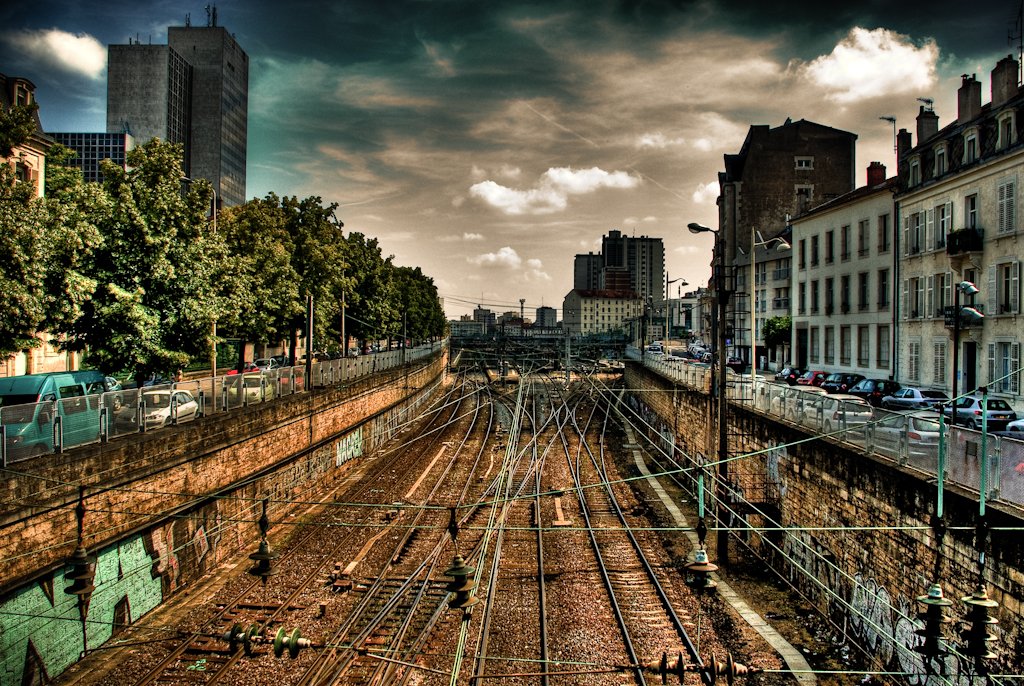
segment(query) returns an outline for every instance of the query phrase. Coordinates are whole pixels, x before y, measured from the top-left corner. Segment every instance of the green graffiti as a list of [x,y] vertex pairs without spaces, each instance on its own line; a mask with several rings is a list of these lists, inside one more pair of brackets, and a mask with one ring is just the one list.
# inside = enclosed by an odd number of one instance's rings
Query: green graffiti
[[345,462],[351,459],[359,456],[363,454],[362,433],[361,427],[345,436],[336,443],[336,466],[340,466]]

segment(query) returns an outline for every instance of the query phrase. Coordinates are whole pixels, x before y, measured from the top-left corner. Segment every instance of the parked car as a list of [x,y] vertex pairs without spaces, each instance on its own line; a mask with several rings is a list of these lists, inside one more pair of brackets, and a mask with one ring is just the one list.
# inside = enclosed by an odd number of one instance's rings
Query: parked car
[[807,386],[821,386],[828,374],[827,372],[819,370],[810,370],[801,375],[796,381],[796,385]]
[[771,399],[770,413],[776,416],[796,423],[800,423],[805,414],[805,406],[813,400],[814,396],[825,394],[823,390],[818,387],[793,386],[785,389]]
[[255,360],[254,364],[259,370],[264,372],[279,368],[281,366],[277,359],[271,357],[269,358],[260,358]]
[[[142,420],[144,427],[148,430],[168,425],[192,420],[198,415],[199,406],[191,392],[181,389],[144,390],[139,396],[139,403],[144,403]],[[138,423],[138,410],[136,404],[126,404],[115,414],[115,422],[121,428],[136,427]]]
[[867,423],[873,419],[873,410],[870,404],[862,398],[848,394],[828,394],[821,399],[821,431],[827,434],[844,429],[853,429],[862,430]]
[[[956,412],[952,419],[954,423],[976,430],[981,430],[983,422],[982,412],[987,412],[987,429],[993,431],[1000,431],[1005,430],[1009,423],[1017,419],[1017,415],[1010,405],[1003,399],[989,397],[987,401],[987,408],[983,411],[982,406],[983,397],[978,393],[961,397],[956,403]],[[943,410],[943,414],[951,417],[951,408],[947,406]]]
[[889,414],[877,420],[873,425],[871,432],[873,448],[880,453],[896,459],[905,456],[918,459],[920,466],[934,466],[933,460],[937,459],[940,426],[938,413],[922,412],[911,414],[895,413]]
[[739,374],[743,372],[747,365],[745,361],[737,357],[728,357],[726,363],[726,367],[733,370],[735,373]]
[[794,366],[786,366],[775,375],[775,381],[787,383],[790,385],[795,385],[799,377],[803,374],[803,370],[801,368]]
[[865,378],[863,374],[849,373],[833,373],[828,375],[820,386],[830,393],[845,393],[856,384]]
[[898,382],[885,379],[863,379],[848,390],[847,393],[861,398],[874,407],[880,407],[882,398],[886,396],[892,395],[902,387]]
[[950,401],[946,393],[940,390],[923,389],[911,386],[906,386],[882,398],[881,403],[882,408],[898,410],[911,410],[932,409]]
[[248,404],[257,403],[272,399],[275,394],[275,387],[273,383],[268,383],[263,373],[255,372],[243,374],[241,379],[232,379],[227,389],[228,402],[233,406],[243,403]]
[[1008,423],[1004,431],[1011,432],[1019,432],[1024,434],[1024,419],[1018,419]]

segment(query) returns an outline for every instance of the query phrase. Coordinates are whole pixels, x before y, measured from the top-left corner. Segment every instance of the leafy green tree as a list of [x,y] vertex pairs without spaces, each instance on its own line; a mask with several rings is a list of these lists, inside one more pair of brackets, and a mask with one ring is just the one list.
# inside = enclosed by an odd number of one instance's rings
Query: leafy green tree
[[36,116],[38,104],[33,102],[29,105],[15,105],[8,109],[0,108],[0,158],[8,158],[12,156],[14,148],[26,142],[36,131],[38,127]]
[[401,315],[395,289],[395,281],[392,277],[393,268],[392,263],[393,257],[383,258],[377,238],[367,239],[363,233],[351,232],[345,239],[347,259],[351,280],[347,285],[347,333],[363,341],[398,334],[401,330]]
[[765,342],[768,347],[773,347],[784,344],[789,343],[791,339],[791,331],[792,323],[791,316],[785,316],[773,317],[766,320],[762,332]]
[[45,318],[46,302],[46,264],[47,244],[45,235],[37,229],[42,224],[45,213],[29,184],[17,183],[9,166],[0,162],[0,291],[3,295],[3,305],[0,309],[0,355],[5,357],[21,350],[39,344],[35,335]]
[[445,318],[439,302],[436,289],[431,278],[426,276],[419,267],[397,267],[394,269],[395,291],[401,311],[404,315],[404,326],[407,337],[416,340],[424,340],[443,335]]
[[95,281],[95,288],[82,307],[82,314],[63,331],[67,347],[73,350],[88,350],[103,369],[132,369],[137,379],[187,366],[192,359],[208,355],[212,342],[211,324],[222,314],[213,280],[219,260],[226,254],[219,236],[212,232],[207,216],[212,194],[208,183],[193,183],[187,193],[182,194],[182,147],[154,140],[129,152],[127,171],[109,162],[103,164],[104,188],[112,207],[99,226],[104,242],[96,251],[87,277]]

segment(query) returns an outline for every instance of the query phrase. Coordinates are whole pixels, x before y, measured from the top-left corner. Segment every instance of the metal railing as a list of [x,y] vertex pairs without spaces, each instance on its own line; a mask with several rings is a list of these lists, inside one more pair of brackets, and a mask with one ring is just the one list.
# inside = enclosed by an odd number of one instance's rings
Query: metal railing
[[[58,400],[0,407],[0,461],[4,465],[128,435],[156,430],[213,414],[234,411],[247,406],[306,391],[305,365],[264,371],[193,379],[171,384],[119,390]],[[312,362],[311,383],[315,388],[336,385],[426,358],[448,345],[446,341],[411,348],[393,350],[359,357]]]
[[[726,371],[727,401],[785,423],[799,427],[826,440],[840,442],[874,456],[920,472],[924,480],[937,480],[939,429],[936,413],[900,412],[865,406],[861,403],[841,400],[815,389],[778,383],[763,377]],[[948,419],[943,425],[947,453],[945,475],[946,481],[979,493],[985,469],[986,498],[1024,507],[1024,432],[1020,439],[988,433],[985,437],[986,457],[981,456],[982,433],[965,427],[948,425]],[[679,384],[707,393],[710,388],[710,365],[647,354],[642,357],[646,367]],[[634,348],[626,350],[626,358],[641,361],[640,351]]]

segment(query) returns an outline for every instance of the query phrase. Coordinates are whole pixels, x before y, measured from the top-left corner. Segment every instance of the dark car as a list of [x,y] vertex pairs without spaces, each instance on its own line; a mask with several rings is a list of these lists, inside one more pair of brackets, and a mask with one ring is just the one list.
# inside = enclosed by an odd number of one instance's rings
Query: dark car
[[746,367],[746,363],[741,358],[733,357],[728,357],[726,363],[726,367],[732,370],[738,374],[743,372]]
[[796,381],[796,385],[807,386],[821,386],[828,374],[827,372],[819,370],[810,370],[801,375]]
[[844,393],[866,377],[862,374],[850,373],[833,373],[828,375],[820,387],[824,389],[829,393]]
[[775,375],[775,380],[778,382],[784,382],[790,385],[795,385],[798,378],[803,374],[803,370],[801,368],[794,366],[786,366]]
[[901,384],[892,380],[882,379],[863,379],[848,390],[848,393],[862,398],[874,407],[880,407],[882,398],[892,395],[901,388]]

